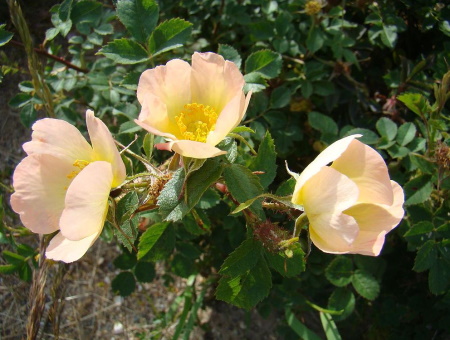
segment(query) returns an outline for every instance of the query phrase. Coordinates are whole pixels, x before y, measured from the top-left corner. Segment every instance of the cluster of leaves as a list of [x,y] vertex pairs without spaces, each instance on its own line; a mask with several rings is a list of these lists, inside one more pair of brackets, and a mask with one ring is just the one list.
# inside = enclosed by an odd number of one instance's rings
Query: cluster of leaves
[[[117,139],[134,154],[143,155],[145,162],[124,154],[128,175],[146,172],[145,161],[157,166],[165,161],[167,154],[151,151],[160,138],[146,135],[133,121],[140,112],[135,93],[141,71],[176,58],[188,59],[193,51],[216,51],[242,69],[246,82],[245,90],[254,92],[244,123],[218,146],[228,154],[205,161],[184,160],[184,167],[170,173],[170,179],[156,184],[154,179],[113,201],[102,237],[107,242],[117,239],[123,250],[113,263],[122,271],[112,282],[113,290],[124,296],[132,294],[138,282],[150,282],[155,278],[155,262],[163,263],[167,272],[187,279],[188,285],[171,310],[184,305],[176,336],[189,334],[206,291],[197,296],[193,292],[196,274],[206,277],[215,288],[216,298],[246,309],[257,307],[262,316],[283,308],[287,323],[279,331],[284,338],[317,338],[316,333],[324,332],[328,339],[359,337],[366,333],[378,338],[388,333],[398,338],[423,337],[449,332],[450,287],[449,178],[448,92],[450,80],[447,63],[450,58],[449,28],[450,6],[438,3],[431,7],[428,1],[327,2],[312,0],[262,1],[258,0],[196,1],[117,0],[113,3],[91,0],[65,0],[51,9],[53,26],[47,30],[42,47],[35,52],[48,58],[42,59],[44,80],[50,96],[42,96],[44,85],[34,80],[19,83],[20,93],[10,100],[10,106],[19,110],[23,124],[29,127],[42,113],[42,107],[53,107],[52,116],[82,127],[82,112],[88,107],[109,124]],[[261,208],[292,193],[294,183],[283,170],[286,159],[292,169],[300,171],[318,152],[337,139],[355,133],[363,134],[362,141],[376,148],[389,164],[391,177],[405,187],[407,215],[401,225],[389,235],[382,255],[378,258],[347,255],[335,257],[309,249],[307,237],[283,250],[273,244],[293,231],[292,210],[270,210]],[[0,242],[10,244],[13,251],[5,250],[2,255],[8,264],[0,267],[1,273],[18,272],[23,279],[29,279],[35,251],[15,241],[11,235],[19,229],[0,229]],[[148,202],[150,186],[163,186],[153,203],[154,210],[141,211],[139,207]],[[0,28],[0,46],[16,38],[3,24]],[[313,326],[318,315],[323,329]],[[169,316],[161,318],[163,325],[172,321]],[[236,209],[237,204],[245,202],[245,209]]]

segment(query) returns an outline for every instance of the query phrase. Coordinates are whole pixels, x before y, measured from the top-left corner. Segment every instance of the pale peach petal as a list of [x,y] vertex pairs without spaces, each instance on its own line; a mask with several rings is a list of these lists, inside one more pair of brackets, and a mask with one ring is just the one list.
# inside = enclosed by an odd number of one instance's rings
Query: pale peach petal
[[350,207],[356,203],[359,191],[355,183],[346,176],[331,168],[327,167],[323,167],[319,172],[312,177],[305,184],[300,192],[294,191],[292,202],[304,206],[305,211],[308,216],[339,211],[340,212]]
[[332,214],[324,214],[308,216],[310,224],[309,231],[310,229],[310,236],[313,243],[320,249],[325,252],[339,254],[348,252],[353,241],[357,238],[359,231],[358,226],[354,218],[339,212]]
[[215,145],[225,138],[230,131],[240,123],[241,119],[241,111],[245,105],[245,97],[243,92],[239,91],[233,98],[225,107],[220,114],[217,120],[215,128],[208,136],[207,141],[208,144]]
[[41,153],[42,154],[50,154],[61,157],[65,157],[73,162],[78,159],[83,160],[90,161],[92,157],[92,148],[80,132],[72,125],[65,121],[57,119],[46,118],[37,121],[32,127],[33,131],[32,136],[32,141],[28,142],[23,145],[24,150],[29,154]]
[[345,151],[333,163],[331,167],[344,174],[354,181],[357,184],[360,191],[359,202],[375,203],[391,205],[393,201],[392,186],[391,186],[387,167],[385,162],[379,153],[370,147],[362,143],[357,140],[353,140]]
[[399,184],[394,181],[389,181],[391,182],[393,193],[393,204],[388,208],[390,213],[394,216],[400,220],[403,218],[404,214],[403,203],[404,205],[404,192],[402,188]]
[[118,151],[110,132],[104,123],[99,119],[94,116],[94,112],[89,109],[86,113],[86,119],[87,127],[94,153],[94,160],[96,161],[100,160],[110,162],[112,167],[114,180],[113,180],[112,187],[117,187],[126,179],[126,173],[125,166]]
[[51,233],[59,229],[59,219],[64,208],[64,199],[66,192],[71,180],[67,176],[75,169],[71,163],[64,158],[58,158],[52,155],[40,154],[34,154],[23,159],[16,168],[13,177],[13,184],[15,192],[11,197],[11,205],[13,210],[20,215],[21,220],[25,227],[36,233],[46,234]]
[[379,233],[383,231],[388,232],[397,226],[401,220],[402,216],[396,216],[392,215],[390,211],[388,206],[366,203],[361,203],[355,205],[344,211],[345,214],[349,215],[354,217],[358,223],[360,230],[375,232]]
[[358,137],[361,137],[361,135],[355,134],[341,139],[333,143],[320,153],[303,171],[299,176],[296,183],[295,191],[299,191],[306,182],[323,167],[339,158],[342,154],[348,147],[353,140]]
[[151,127],[157,131],[162,131],[157,135],[169,134],[174,135],[178,137],[180,135],[180,131],[178,127],[174,118],[169,116],[167,107],[166,103],[162,101],[159,97],[150,94],[145,97],[145,100],[142,104],[142,108],[138,120],[146,125]]
[[57,234],[52,238],[46,251],[46,257],[53,260],[58,261],[62,261],[66,263],[70,263],[79,259],[86,253],[90,246],[94,243],[101,233],[101,229],[99,232],[77,241],[72,241],[66,238],[60,233]]
[[355,241],[351,246],[349,252],[350,253],[365,255],[370,256],[378,256],[380,253],[384,244],[386,232],[385,231],[379,232],[381,233],[374,232],[360,231],[359,235]]
[[149,125],[144,121],[135,120],[135,123],[140,126],[147,131],[155,135],[165,137],[174,140],[178,139],[173,135],[169,133],[162,132],[162,131],[157,129],[154,127]]
[[235,96],[236,92],[241,91],[245,83],[243,76],[236,65],[232,62],[224,60],[223,56],[213,53],[194,53],[192,57],[192,77],[191,81],[192,99],[193,102],[201,103],[212,107],[217,111],[222,111],[226,104]]
[[218,156],[226,153],[226,151],[223,151],[217,148],[212,145],[200,142],[185,140],[181,140],[179,141],[174,141],[169,143],[172,150],[177,153],[185,157],[195,158],[200,159],[210,158]]
[[62,213],[60,221],[60,229],[63,236],[71,240],[76,241],[97,233],[102,229],[108,209],[108,199],[113,179],[111,164],[104,161],[96,161],[88,165],[77,175],[68,188],[65,200],[65,207]]
[[[140,78],[137,91],[137,97],[142,106],[147,105],[152,105],[155,101],[149,99],[149,95],[157,98],[163,103],[165,103],[168,116],[172,119],[182,111],[184,105],[191,102],[191,66],[186,62],[179,59],[170,60],[165,66],[157,66],[156,68],[144,71]],[[151,110],[152,115],[157,114]]]

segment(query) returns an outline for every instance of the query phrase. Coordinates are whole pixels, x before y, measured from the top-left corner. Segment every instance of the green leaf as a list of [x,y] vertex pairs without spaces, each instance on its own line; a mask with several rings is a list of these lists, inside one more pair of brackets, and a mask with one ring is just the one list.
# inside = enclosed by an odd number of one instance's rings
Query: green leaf
[[123,245],[131,252],[133,248],[134,243],[138,235],[138,226],[139,220],[138,216],[134,216],[134,217],[124,221],[120,226],[120,230],[114,227],[114,233],[120,243]]
[[307,38],[306,43],[306,45],[309,51],[313,54],[322,48],[323,45],[325,41],[325,34],[316,26],[314,26],[310,31]]
[[213,159],[208,159],[201,168],[192,173],[186,180],[185,193],[185,199],[187,206],[188,212],[197,204],[204,193],[208,188],[218,180],[222,173],[223,167],[217,160]]
[[433,231],[434,229],[434,224],[429,221],[420,221],[412,226],[404,235],[406,237],[410,237],[420,235],[427,234]]
[[4,28],[6,25],[7,24],[3,24],[1,25],[0,26],[0,46],[2,46],[6,44],[12,39],[13,35],[14,34],[10,32],[4,29]]
[[418,115],[422,117],[423,114],[431,112],[431,108],[429,103],[427,99],[422,95],[418,93],[403,93],[396,98],[401,101],[412,111]]
[[270,104],[271,108],[282,108],[288,105],[289,105],[291,98],[291,93],[290,89],[286,86],[282,85],[273,90],[273,91],[270,98]]
[[239,276],[233,277],[223,276],[220,280],[216,292],[216,298],[245,309],[249,310],[266,297],[268,296],[270,289],[272,285],[271,274],[264,257],[260,256],[259,260],[254,267]]
[[352,281],[353,268],[353,264],[351,259],[347,257],[343,256],[339,256],[334,258],[332,262],[328,265],[325,271],[325,275],[328,280],[334,285],[340,287],[344,287]]
[[407,145],[409,143],[415,138],[417,129],[413,123],[408,122],[401,125],[398,129],[397,137],[396,139],[397,143],[403,146]]
[[352,314],[355,308],[355,297],[353,293],[349,290],[345,288],[337,288],[331,295],[328,302],[328,308],[334,310],[338,311],[342,311],[342,313],[338,315],[333,315],[333,319],[337,321],[341,321],[345,319]]
[[138,43],[129,39],[124,38],[120,39],[116,39],[109,43],[104,47],[97,52],[97,54],[102,54],[117,63],[126,64],[134,64],[146,61],[150,58],[149,57],[147,51]]
[[65,21],[69,19],[70,17],[73,5],[73,0],[64,0],[61,4],[59,8],[59,16],[60,20],[64,22]]
[[5,260],[9,263],[13,265],[19,266],[23,264],[25,261],[25,257],[21,255],[17,254],[7,250],[4,250],[2,254]]
[[170,221],[176,221],[181,219],[187,212],[187,206],[183,199],[179,199],[183,189],[185,177],[185,172],[183,168],[179,168],[175,173],[174,172],[172,177],[165,185],[158,198],[157,205],[159,206],[159,210],[164,219]]
[[409,158],[414,165],[422,172],[428,174],[433,174],[437,172],[437,167],[436,163],[429,160],[424,156],[419,154],[411,154],[410,153]]
[[134,271],[136,278],[139,282],[149,282],[153,281],[156,276],[155,268],[154,264],[150,262],[140,261],[136,264]]
[[288,308],[286,308],[285,311],[286,320],[288,324],[295,333],[303,340],[321,340],[321,339],[318,335],[308,328],[296,318],[292,311]]
[[450,263],[444,259],[438,258],[433,264],[430,270],[428,279],[429,281],[429,287],[430,291],[434,294],[442,294],[446,292],[448,287],[450,283]]
[[20,279],[26,282],[31,282],[32,278],[32,270],[30,266],[26,262],[21,266],[19,268],[19,275]]
[[102,11],[102,4],[96,1],[86,0],[80,1],[75,3],[70,13],[70,19],[74,25],[82,23],[86,23],[93,22],[100,18]]
[[223,56],[225,60],[228,60],[234,62],[239,69],[241,67],[242,59],[237,50],[233,47],[229,45],[223,44],[219,44],[218,50],[218,54],[219,54]]
[[320,317],[323,329],[325,333],[327,340],[338,340],[342,339],[340,335],[337,327],[333,320],[332,316],[328,313],[320,312]]
[[10,101],[8,103],[9,106],[13,108],[20,108],[26,105],[31,102],[33,98],[31,94],[27,93],[20,93],[11,98]]
[[191,23],[179,18],[175,18],[165,21],[157,26],[151,35],[149,41],[149,49],[153,56],[155,56],[159,54],[181,46],[187,41],[191,34],[192,30],[192,25]]
[[393,141],[397,134],[397,126],[391,119],[384,117],[383,117],[378,120],[376,124],[376,128],[380,135],[387,138],[389,141]]
[[[236,164],[232,164],[225,168],[223,174],[229,191],[234,198],[239,202],[244,202],[263,193],[263,187],[262,187],[258,177],[252,173],[249,169],[241,165]],[[250,207],[250,210],[261,218],[264,219],[264,213],[261,205],[262,199],[260,199],[259,204],[256,204]]]
[[19,270],[19,267],[13,264],[8,264],[6,265],[0,265],[0,274],[11,274]]
[[167,222],[160,222],[162,223],[157,223],[151,226],[144,232],[140,238],[138,248],[138,252],[137,256],[138,260],[152,261],[156,261],[162,259],[166,256],[171,253],[174,247],[175,243],[175,237],[173,227],[171,223]]
[[133,268],[136,265],[137,261],[136,254],[132,252],[124,251],[122,254],[117,257],[116,258],[113,263],[117,268],[125,270]]
[[383,23],[382,27],[383,29],[381,33],[381,40],[385,46],[391,48],[391,49],[395,47],[395,45],[397,38],[397,27],[393,25],[384,25]]
[[118,274],[112,281],[111,285],[113,292],[122,296],[128,296],[135,290],[136,286],[135,278],[134,277],[132,273],[128,271],[126,271]]
[[235,277],[239,275],[243,274],[254,267],[260,258],[262,249],[260,243],[252,238],[246,240],[228,256],[222,265],[219,272],[220,274]]
[[294,277],[305,271],[305,264],[304,253],[301,248],[300,244],[297,243],[295,247],[288,248],[292,251],[292,256],[287,258],[286,253],[282,252],[275,254],[265,250],[265,255],[267,260],[270,267],[274,269],[284,277]]
[[338,127],[335,121],[330,117],[325,115],[318,112],[313,111],[308,113],[308,121],[311,126],[312,127],[322,133],[322,135],[326,135],[337,136],[338,134]]
[[143,43],[147,41],[152,32],[156,26],[159,16],[159,8],[157,4],[154,0],[119,0],[117,3],[117,14],[120,20],[136,40]]
[[420,272],[424,271],[431,268],[436,261],[438,256],[438,248],[436,242],[433,240],[429,240],[424,243],[418,251],[416,256],[414,265],[413,270]]
[[354,273],[352,277],[352,282],[353,286],[358,293],[363,297],[369,300],[373,300],[379,295],[380,287],[379,283],[373,276],[373,275],[363,270],[357,269]]
[[422,203],[429,199],[433,189],[433,186],[430,175],[423,175],[413,179],[407,183],[404,187],[405,195],[406,198],[405,205],[409,205]]
[[131,217],[139,206],[139,199],[137,193],[134,191],[128,193],[118,202],[116,212],[116,220],[117,220],[119,224],[123,223],[127,220],[131,218]]
[[37,119],[37,112],[35,109],[33,104],[29,103],[23,107],[22,108],[20,112],[20,119],[22,123],[25,127],[30,128]]
[[259,92],[265,89],[268,85],[267,81],[264,78],[260,73],[256,72],[247,73],[244,77],[245,82],[244,91],[247,92],[253,91],[251,92],[255,93]]
[[270,79],[277,77],[281,70],[282,64],[282,60],[281,55],[275,52],[268,50],[262,50],[251,54],[246,60],[245,67],[245,73],[248,74],[254,72],[258,73],[264,78]]
[[379,139],[379,136],[374,132],[368,129],[360,128],[353,128],[355,129],[348,130],[343,137],[355,134],[362,134],[362,137],[358,138],[359,141],[366,144],[373,145],[377,143]]
[[244,126],[238,126],[232,130],[232,133],[241,133],[245,132],[254,133],[256,132],[252,129],[248,127]]
[[253,158],[251,163],[249,166],[250,170],[255,171],[264,171],[264,174],[258,175],[260,180],[261,185],[266,188],[271,184],[274,179],[276,175],[276,171],[277,167],[276,162],[276,156],[275,147],[273,139],[268,131],[267,131],[264,138],[259,147],[257,157]]
[[170,266],[173,273],[178,276],[185,278],[187,278],[195,272],[195,266],[194,261],[181,254],[177,253],[171,260]]

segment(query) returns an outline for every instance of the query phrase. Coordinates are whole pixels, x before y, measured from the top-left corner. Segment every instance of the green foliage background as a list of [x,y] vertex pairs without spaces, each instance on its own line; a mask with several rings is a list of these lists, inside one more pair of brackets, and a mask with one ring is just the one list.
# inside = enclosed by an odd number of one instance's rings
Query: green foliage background
[[[0,46],[14,40],[23,42],[29,60],[30,80],[19,84],[19,92],[8,104],[19,111],[22,123],[29,128],[36,119],[48,116],[66,120],[84,130],[83,112],[89,107],[106,122],[118,141],[155,165],[167,160],[168,153],[153,151],[152,145],[162,139],[150,137],[133,122],[140,110],[136,97],[137,82],[142,71],[176,58],[188,60],[194,51],[213,51],[236,63],[245,75],[246,91],[254,91],[242,128],[218,145],[229,154],[198,164],[193,161],[175,172],[155,201],[161,208],[133,215],[148,193],[144,190],[129,193],[119,201],[110,215],[102,237],[106,243],[115,239],[123,246],[123,253],[113,263],[122,271],[112,283],[112,289],[125,296],[133,293],[136,281],[149,282],[155,277],[154,262],[163,261],[168,272],[188,279],[188,286],[182,296],[186,303],[177,328],[177,335],[188,334],[204,301],[205,290],[198,296],[191,293],[195,275],[200,273],[215,290],[215,297],[245,309],[256,308],[264,316],[275,310],[280,316],[280,338],[375,339],[420,339],[450,337],[450,229],[449,218],[450,160],[448,127],[449,109],[446,103],[450,81],[447,64],[450,60],[450,5],[432,1],[338,1],[196,0],[172,1],[134,0],[107,1],[84,0],[65,0],[51,9],[53,27],[49,27],[41,47],[34,52],[25,25],[16,14],[10,17],[16,27],[0,26]],[[377,149],[388,163],[391,177],[405,188],[405,219],[387,237],[382,254],[376,258],[353,255],[336,256],[323,253],[313,247],[309,255],[306,237],[285,252],[273,252],[246,225],[244,213],[230,214],[236,207],[234,201],[212,187],[218,181],[225,182],[232,197],[241,203],[267,192],[283,196],[292,194],[293,184],[284,168],[285,159],[292,170],[299,172],[324,148],[337,139],[355,133],[363,134],[362,141]],[[9,264],[0,266],[0,274],[18,273],[23,280],[30,280],[36,251],[11,236],[11,229],[25,233],[21,226],[11,227],[4,222],[0,229],[0,242],[12,246],[1,254]],[[255,217],[277,223],[280,234],[292,231],[295,217],[280,211],[261,208],[262,197],[248,208]],[[146,171],[143,163],[132,157],[124,156],[129,175]],[[5,82],[14,70],[12,61],[1,66],[1,78]],[[138,229],[139,217],[149,219],[151,227],[143,231]],[[1,218],[10,213],[6,199],[2,204]],[[312,321],[319,316],[322,328]],[[264,176],[251,172],[265,170]]]

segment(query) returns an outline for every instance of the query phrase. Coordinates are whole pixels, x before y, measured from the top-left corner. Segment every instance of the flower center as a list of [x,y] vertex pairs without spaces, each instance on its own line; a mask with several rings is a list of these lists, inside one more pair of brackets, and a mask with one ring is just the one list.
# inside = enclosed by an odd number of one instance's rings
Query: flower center
[[68,173],[67,178],[72,179],[78,175],[90,162],[83,160],[76,160],[73,164],[74,168],[75,167],[79,169],[72,171],[69,175]]
[[215,110],[211,106],[195,103],[194,103],[184,105],[183,109],[178,116],[174,117],[180,131],[182,139],[201,142],[205,143],[209,132],[214,129],[218,116]]

